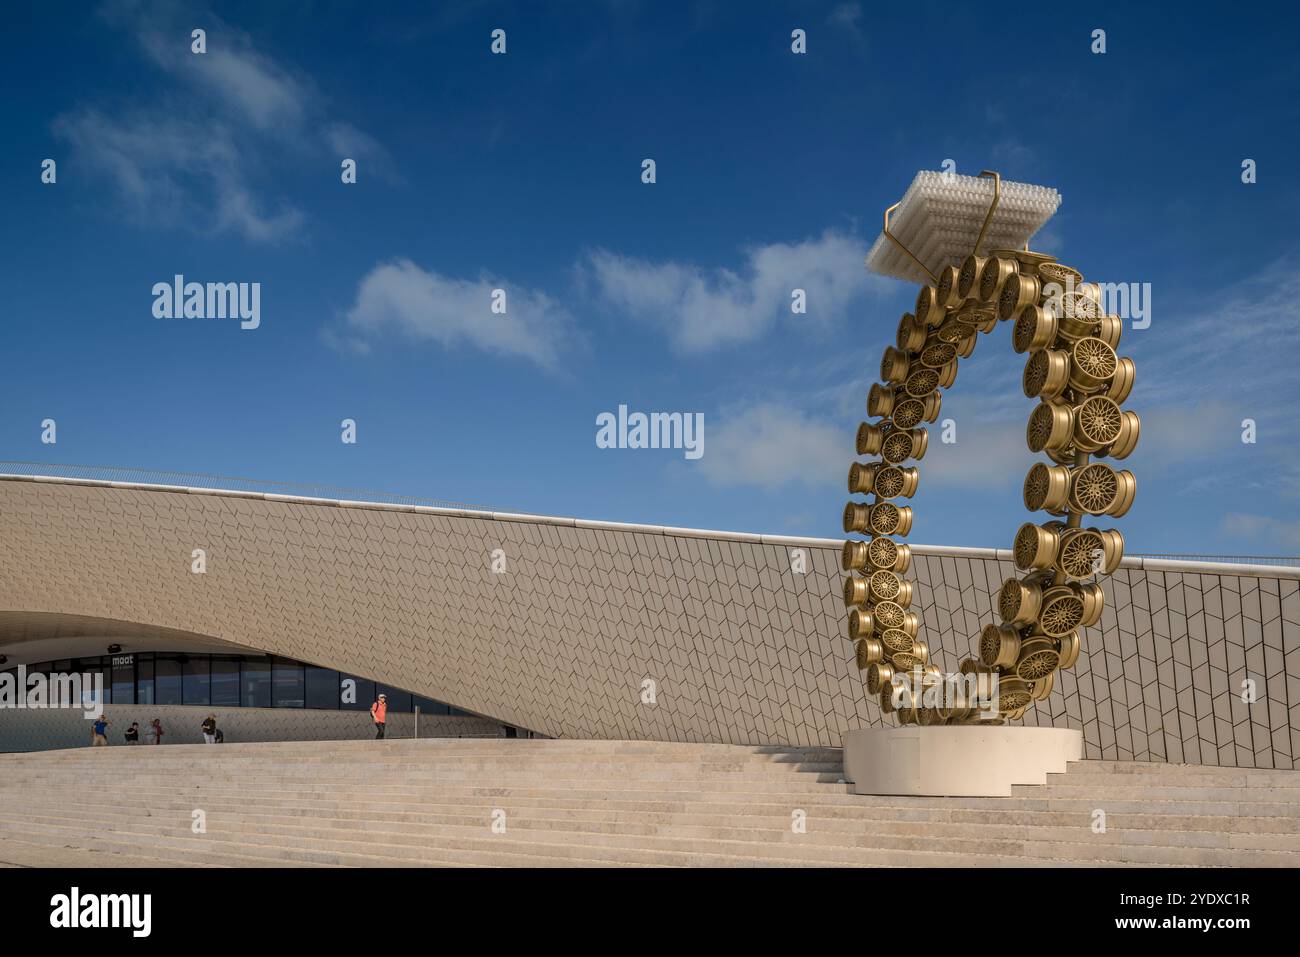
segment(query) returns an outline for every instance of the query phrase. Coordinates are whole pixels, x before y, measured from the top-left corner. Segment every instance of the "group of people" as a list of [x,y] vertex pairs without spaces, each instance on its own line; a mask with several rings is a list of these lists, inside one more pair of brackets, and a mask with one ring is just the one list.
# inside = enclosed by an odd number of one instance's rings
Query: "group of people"
[[[107,746],[109,743],[107,735],[111,720],[105,715],[101,714],[94,721],[91,728],[91,746]],[[206,744],[224,743],[224,733],[217,727],[215,715],[209,714],[200,727]],[[164,731],[160,718],[154,718],[144,730],[144,743],[156,745],[163,743]],[[137,745],[141,743],[141,730],[138,722],[133,722],[123,735],[127,745]]]
[[[386,727],[387,699],[385,694],[380,694],[369,710],[376,729],[376,739],[383,739]],[[91,732],[91,746],[105,746],[109,744],[107,734],[110,721],[106,715],[101,714],[93,722]],[[209,714],[200,727],[205,744],[224,743],[224,734],[217,725],[215,715]],[[145,730],[145,744],[162,744],[164,732],[160,718],[154,718]],[[133,722],[124,734],[125,742],[129,745],[138,745],[140,741],[140,728],[138,722]]]

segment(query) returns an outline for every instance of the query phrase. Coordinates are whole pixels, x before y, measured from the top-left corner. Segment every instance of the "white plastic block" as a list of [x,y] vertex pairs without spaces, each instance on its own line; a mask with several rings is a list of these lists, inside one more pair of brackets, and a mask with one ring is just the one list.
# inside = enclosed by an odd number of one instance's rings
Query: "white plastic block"
[[[917,174],[891,219],[891,232],[935,274],[947,266],[960,264],[972,251],[994,196],[994,179],[922,170]],[[1020,249],[1052,217],[1061,203],[1061,195],[1053,188],[1002,180],[999,204],[979,251],[983,256],[993,249]],[[870,271],[916,283],[929,283],[929,278],[881,232],[868,254],[867,267]]]

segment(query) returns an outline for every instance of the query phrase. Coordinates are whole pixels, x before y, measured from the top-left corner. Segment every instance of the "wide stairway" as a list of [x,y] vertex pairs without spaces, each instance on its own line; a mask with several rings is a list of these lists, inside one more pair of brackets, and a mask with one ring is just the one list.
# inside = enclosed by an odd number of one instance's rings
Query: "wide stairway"
[[1088,760],[1043,787],[1019,787],[1011,798],[877,798],[852,795],[842,781],[839,751],[698,744],[544,740],[435,739],[110,748],[0,755],[0,866],[697,866],[1300,865],[1300,773]]

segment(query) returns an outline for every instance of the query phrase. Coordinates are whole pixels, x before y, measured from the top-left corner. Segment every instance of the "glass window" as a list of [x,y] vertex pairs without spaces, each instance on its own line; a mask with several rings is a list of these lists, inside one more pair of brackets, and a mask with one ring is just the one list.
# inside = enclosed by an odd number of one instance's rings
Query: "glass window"
[[240,707],[240,660],[237,656],[215,655],[211,657],[210,670],[211,705],[215,707]]
[[181,656],[160,654],[155,657],[154,704],[161,705],[178,705],[182,703],[182,663]]
[[241,706],[269,708],[272,700],[271,689],[271,662],[269,656],[261,657],[246,657],[242,663],[241,672]]
[[[390,712],[411,713],[417,704],[424,715],[462,715],[471,714],[438,701],[359,677],[289,659],[269,656],[150,653],[128,653],[35,663],[26,667],[28,675],[62,673],[83,675],[87,679],[84,690],[91,691],[96,674],[103,677],[104,704],[183,705],[202,707],[264,707],[367,711],[380,693],[386,693]],[[17,669],[11,666],[7,672],[16,674]]]
[[210,657],[206,655],[191,656],[184,664],[183,679],[183,704],[207,706],[211,704],[211,684]]
[[136,703],[143,705],[154,704],[154,656],[150,654],[140,654],[136,656]]
[[117,704],[136,704],[135,685],[135,670],[134,655],[120,655],[112,657],[111,671],[112,693],[112,701]]
[[53,671],[48,675],[45,693],[47,704],[52,707],[70,707],[76,703],[73,684],[69,681],[70,673],[66,668],[62,670]]
[[304,665],[295,661],[276,657],[273,664],[273,681],[272,694],[274,707],[304,708],[305,704],[305,688]]
[[334,710],[340,708],[340,689],[338,672],[332,670],[311,666],[305,666],[305,700],[307,708]]
[[373,681],[350,675],[343,675],[341,682],[341,699],[340,706],[342,710],[368,711],[375,699],[375,685]]
[[412,709],[412,697],[411,693],[387,686],[378,686],[378,691],[387,694],[388,709],[395,713],[410,713]]
[[87,692],[97,691],[102,694],[102,703],[106,705],[112,703],[112,683],[111,666],[107,663],[108,659],[104,659],[105,664],[86,669],[86,673],[90,676],[90,680],[97,683],[94,688],[86,688]]

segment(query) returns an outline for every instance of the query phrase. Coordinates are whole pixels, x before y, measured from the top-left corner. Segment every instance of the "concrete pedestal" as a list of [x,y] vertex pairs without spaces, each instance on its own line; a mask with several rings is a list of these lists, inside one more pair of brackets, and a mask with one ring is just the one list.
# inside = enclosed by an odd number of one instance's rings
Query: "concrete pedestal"
[[1046,774],[1065,772],[1067,762],[1082,760],[1082,731],[1063,728],[971,725],[861,729],[846,733],[843,742],[844,774],[856,794],[938,796],[1009,796],[1013,784],[1046,784]]

